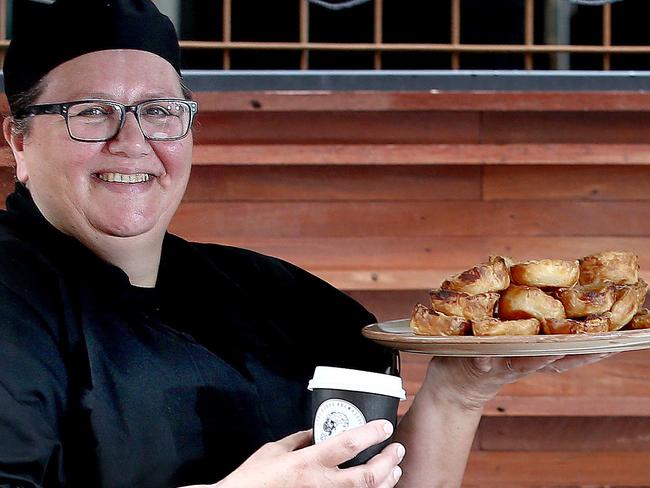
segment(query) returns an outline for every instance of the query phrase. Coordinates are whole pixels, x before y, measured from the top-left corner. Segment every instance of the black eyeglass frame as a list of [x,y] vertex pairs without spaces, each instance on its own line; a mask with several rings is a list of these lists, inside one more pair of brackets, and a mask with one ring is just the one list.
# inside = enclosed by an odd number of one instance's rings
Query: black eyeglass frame
[[[198,103],[192,100],[171,98],[157,98],[143,101],[137,104],[131,105],[125,105],[111,100],[99,99],[90,99],[67,102],[31,105],[19,111],[14,116],[15,119],[24,119],[32,116],[45,115],[60,115],[64,117],[69,136],[75,141],[92,143],[109,141],[118,135],[124,126],[126,121],[126,117],[129,112],[133,113],[139,128],[143,136],[147,140],[164,142],[167,141],[174,141],[182,139],[186,137],[193,124],[194,117],[198,111]],[[83,139],[73,136],[70,130],[69,121],[69,109],[76,105],[93,102],[98,103],[104,103],[114,105],[120,107],[121,118],[119,126],[111,137],[96,139]],[[140,107],[147,104],[156,102],[164,102],[183,103],[188,105],[190,109],[190,117],[188,126],[182,135],[171,138],[156,138],[145,135],[140,119]]]

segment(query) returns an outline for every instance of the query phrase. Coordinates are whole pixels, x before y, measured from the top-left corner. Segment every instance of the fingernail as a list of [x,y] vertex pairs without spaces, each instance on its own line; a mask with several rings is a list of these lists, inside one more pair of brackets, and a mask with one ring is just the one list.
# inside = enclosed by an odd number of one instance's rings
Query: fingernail
[[385,421],[383,428],[388,437],[389,436],[393,433],[393,431],[394,429],[392,423],[388,421]]
[[393,476],[396,482],[397,481],[400,479],[400,478],[402,474],[402,469],[398,466],[396,466],[393,471]]
[[404,446],[400,444],[398,444],[397,447],[397,455],[400,462],[403,460],[405,453],[406,452]]

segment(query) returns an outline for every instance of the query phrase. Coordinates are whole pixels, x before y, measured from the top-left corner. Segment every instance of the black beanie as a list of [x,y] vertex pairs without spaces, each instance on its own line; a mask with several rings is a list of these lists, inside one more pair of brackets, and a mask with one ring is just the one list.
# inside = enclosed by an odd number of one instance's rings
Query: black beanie
[[7,51],[3,66],[5,91],[13,113],[16,97],[34,87],[49,71],[63,63],[86,53],[114,49],[131,49],[151,52],[167,60],[180,75],[180,51],[174,26],[168,17],[162,14],[150,0],[58,0],[50,6],[30,0],[16,0],[27,3],[29,26],[14,36]]

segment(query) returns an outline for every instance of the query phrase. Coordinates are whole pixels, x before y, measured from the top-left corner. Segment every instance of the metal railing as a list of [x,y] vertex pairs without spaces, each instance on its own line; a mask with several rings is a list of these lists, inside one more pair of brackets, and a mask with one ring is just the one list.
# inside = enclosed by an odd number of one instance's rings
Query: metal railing
[[451,15],[450,22],[451,38],[449,43],[387,43],[383,41],[384,0],[372,0],[374,7],[374,16],[373,21],[374,41],[366,43],[338,43],[310,42],[309,22],[311,3],[307,0],[299,0],[300,40],[296,42],[251,42],[233,41],[232,36],[232,0],[222,0],[223,10],[223,41],[202,41],[182,40],[181,45],[184,49],[205,50],[222,50],[222,68],[226,70],[231,69],[231,52],[239,50],[266,51],[271,50],[300,51],[300,70],[310,70],[309,53],[315,51],[330,51],[339,52],[362,51],[374,53],[374,69],[382,70],[382,54],[389,52],[430,52],[447,53],[451,55],[450,68],[456,70],[461,68],[460,57],[462,53],[514,53],[523,55],[525,70],[535,70],[534,55],[539,53],[552,54],[570,53],[595,54],[602,56],[602,70],[611,70],[611,55],[616,54],[650,54],[650,45],[612,45],[612,4],[608,3],[598,7],[588,7],[602,10],[602,43],[592,45],[576,45],[568,43],[535,44],[535,0],[524,0],[524,14],[523,18],[524,42],[517,44],[469,44],[461,42],[461,0],[451,0]]
[[[536,70],[535,55],[544,54],[555,56],[570,54],[586,54],[599,55],[602,59],[600,69],[609,71],[612,67],[612,55],[625,54],[650,54],[650,45],[616,45],[612,43],[612,10],[619,6],[608,3],[601,6],[588,8],[601,9],[602,26],[594,26],[594,30],[602,30],[601,42],[597,44],[579,45],[568,42],[536,43],[536,3],[542,1],[568,4],[569,0],[523,0],[523,42],[508,44],[474,44],[461,42],[461,5],[463,0],[431,0],[442,3],[446,1],[450,2],[450,40],[446,43],[384,42],[385,0],[369,0],[373,5],[373,42],[315,42],[310,39],[310,10],[317,7],[308,0],[296,0],[299,23],[299,39],[294,42],[241,41],[233,39],[233,3],[238,0],[213,0],[220,2],[222,10],[221,40],[207,41],[184,39],[179,42],[183,50],[210,50],[220,57],[216,68],[226,70],[233,69],[232,54],[237,51],[256,51],[260,53],[272,51],[290,51],[300,53],[299,65],[294,68],[310,70],[310,53],[317,51],[342,52],[365,52],[374,53],[373,69],[384,70],[384,54],[397,52],[423,53],[446,53],[450,55],[449,69],[457,70],[461,68],[461,55],[467,54],[508,53],[522,56],[524,70]],[[3,54],[7,44],[7,0],[0,0],[0,47]],[[174,0],[166,0],[165,5],[173,4]]]

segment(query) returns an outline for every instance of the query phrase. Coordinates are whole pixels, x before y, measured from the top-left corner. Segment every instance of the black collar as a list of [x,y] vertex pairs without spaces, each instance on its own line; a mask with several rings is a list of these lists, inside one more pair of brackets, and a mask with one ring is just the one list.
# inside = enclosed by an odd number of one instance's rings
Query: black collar
[[74,275],[78,277],[92,277],[92,281],[101,285],[105,285],[125,287],[130,285],[127,274],[119,268],[105,261],[99,257],[75,238],[64,233],[59,230],[46,220],[36,205],[30,192],[23,183],[16,182],[15,191],[7,197],[6,204],[7,209],[0,217],[0,232],[8,231],[33,248],[53,264],[62,275]]

